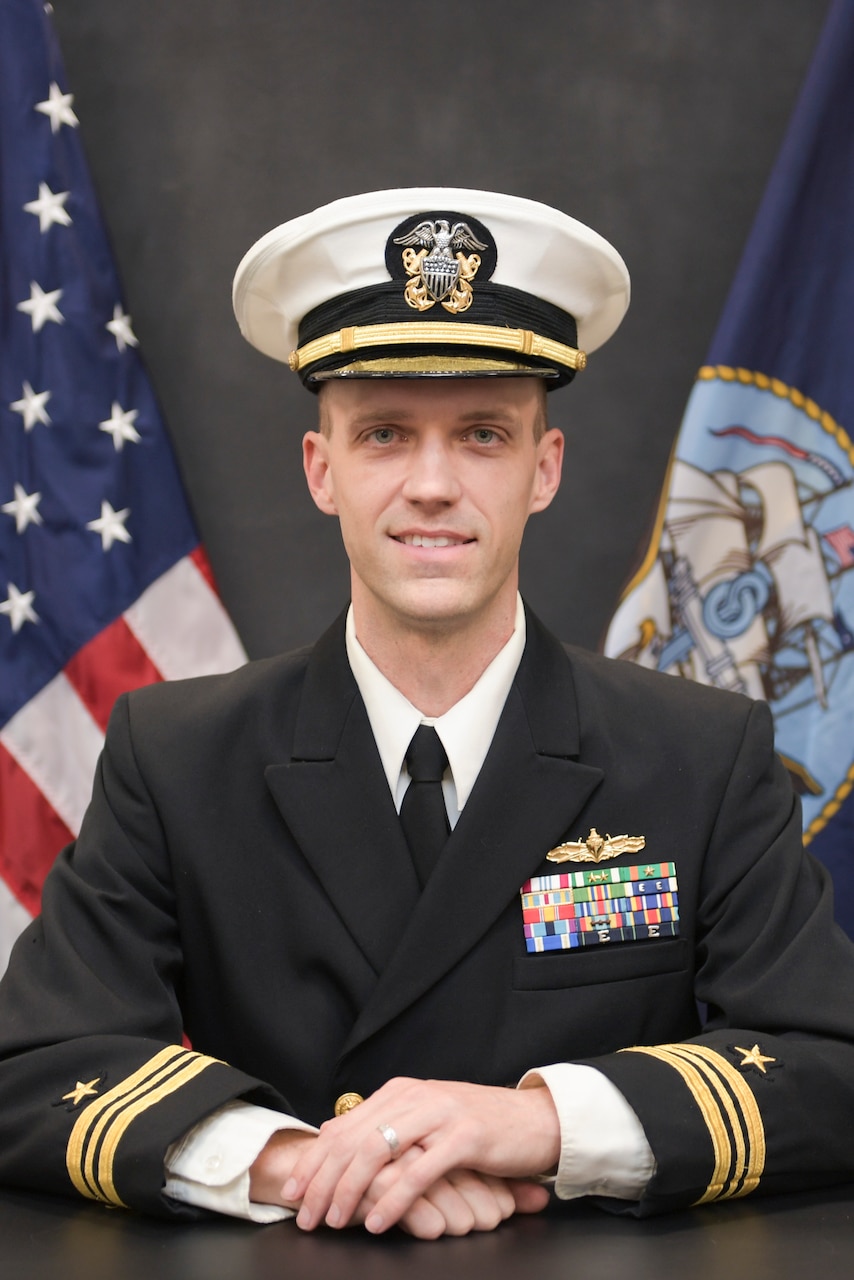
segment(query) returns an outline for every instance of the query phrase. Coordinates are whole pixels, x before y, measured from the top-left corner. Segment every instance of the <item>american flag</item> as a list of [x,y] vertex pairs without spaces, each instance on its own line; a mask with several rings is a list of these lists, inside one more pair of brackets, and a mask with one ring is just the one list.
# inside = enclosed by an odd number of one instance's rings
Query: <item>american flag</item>
[[79,829],[112,702],[119,693],[147,682],[235,668],[246,656],[215,590],[119,284],[84,157],[72,95],[68,91],[49,12],[42,0],[0,0],[0,973],[16,936],[39,907],[42,881],[56,853]]

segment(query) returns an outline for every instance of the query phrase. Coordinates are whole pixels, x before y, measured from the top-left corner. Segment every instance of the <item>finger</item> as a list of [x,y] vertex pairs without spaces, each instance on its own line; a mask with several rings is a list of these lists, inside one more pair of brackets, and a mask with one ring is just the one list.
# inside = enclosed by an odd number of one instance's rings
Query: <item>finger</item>
[[[378,1125],[371,1109],[378,1094],[347,1114],[323,1123],[310,1151],[301,1154],[281,1192],[285,1199],[308,1206],[301,1216],[300,1225],[310,1229],[327,1214],[334,1204],[339,1225],[343,1225],[354,1210],[374,1176],[390,1159],[403,1154],[416,1137],[418,1124],[409,1123],[410,1135],[404,1136],[399,1120],[394,1128],[399,1142],[394,1152],[381,1131],[386,1125]],[[411,1087],[412,1081],[394,1081],[396,1095]],[[347,1175],[340,1196],[336,1195],[338,1184]],[[384,1086],[380,1093],[391,1092],[391,1086]],[[412,1111],[411,1103],[404,1111],[404,1116]],[[380,1105],[387,1108],[391,1105],[388,1101]]]
[[398,1225],[409,1234],[420,1239],[437,1239],[446,1233],[447,1224],[444,1213],[426,1198],[422,1197],[415,1201],[408,1211],[400,1220]]
[[455,1170],[448,1173],[447,1180],[457,1193],[464,1198],[473,1218],[471,1231],[491,1231],[515,1211],[515,1201],[504,1180],[495,1176],[478,1174],[468,1170]]
[[515,1205],[515,1212],[529,1214],[541,1212],[550,1203],[551,1197],[550,1191],[548,1186],[533,1181],[509,1179],[506,1184],[508,1192],[513,1196]]
[[[362,1146],[357,1148],[350,1156],[348,1151],[331,1153],[305,1189],[298,1221],[299,1225],[309,1230],[322,1219],[335,1228],[347,1225],[374,1181],[382,1171],[396,1166],[395,1153],[391,1151],[388,1141],[376,1129],[368,1133]],[[416,1158],[416,1151],[408,1159],[404,1159],[404,1167]],[[411,1199],[416,1198],[419,1192],[414,1190]],[[410,1154],[404,1150],[400,1156],[405,1157]]]
[[[446,1220],[444,1215],[432,1201],[426,1197],[419,1197],[400,1220],[398,1225],[409,1234],[422,1239],[436,1239],[446,1231]],[[379,1173],[351,1218],[349,1225],[363,1224],[379,1198],[391,1184],[394,1174],[390,1165]]]
[[447,1143],[427,1151],[415,1146],[407,1154],[411,1159],[391,1166],[393,1176],[366,1220],[365,1225],[371,1232],[380,1233],[401,1220],[417,1199],[428,1194],[430,1189],[456,1167],[452,1148]]
[[490,1188],[495,1199],[502,1221],[511,1217],[516,1212],[516,1200],[505,1178],[494,1175],[478,1174],[486,1186]]
[[[282,1198],[301,1205],[296,1222],[304,1230],[313,1229],[327,1214],[332,1204],[334,1190],[352,1160],[364,1161],[364,1149],[355,1143],[357,1135],[347,1132],[347,1128],[335,1120],[324,1123],[310,1150],[306,1151],[296,1163],[282,1189]],[[373,1143],[374,1161],[369,1166],[363,1178],[366,1187],[388,1156],[388,1144],[377,1134],[377,1142]],[[339,1225],[345,1225],[345,1218]]]
[[[439,1235],[463,1236],[473,1231],[488,1231],[494,1229],[514,1212],[515,1200],[503,1179],[489,1175],[480,1175],[468,1170],[454,1170],[447,1177],[439,1180],[403,1214],[397,1225],[418,1238],[435,1238]],[[434,1215],[429,1214],[424,1206],[431,1206],[438,1211],[442,1219],[441,1229]]]
[[349,1116],[345,1115],[325,1122],[320,1127],[313,1143],[303,1151],[291,1170],[290,1178],[283,1189],[292,1199],[301,1200],[306,1188],[329,1157],[330,1153],[340,1147],[342,1151],[347,1138]]
[[[417,1225],[424,1216],[421,1206],[427,1204],[442,1218],[442,1227],[439,1231],[438,1235],[466,1235],[475,1228],[476,1216],[468,1200],[445,1178],[441,1178],[428,1191],[425,1196],[420,1196],[402,1216],[399,1225],[406,1226],[412,1235],[424,1236],[424,1232]],[[428,1239],[435,1239],[432,1234]]]

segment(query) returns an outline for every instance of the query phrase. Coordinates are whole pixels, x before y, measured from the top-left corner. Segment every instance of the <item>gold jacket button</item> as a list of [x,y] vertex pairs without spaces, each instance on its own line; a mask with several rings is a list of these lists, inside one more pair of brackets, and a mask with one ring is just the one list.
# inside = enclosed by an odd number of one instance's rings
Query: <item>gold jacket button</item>
[[334,1115],[337,1117],[342,1116],[353,1109],[364,1101],[363,1096],[356,1092],[346,1092],[339,1096],[334,1105]]

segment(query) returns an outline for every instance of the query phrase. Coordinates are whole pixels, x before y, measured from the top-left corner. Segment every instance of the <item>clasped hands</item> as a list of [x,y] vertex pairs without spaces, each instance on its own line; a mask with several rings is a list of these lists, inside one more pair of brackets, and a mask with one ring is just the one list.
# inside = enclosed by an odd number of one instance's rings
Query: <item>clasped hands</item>
[[[324,1223],[335,1228],[361,1224],[377,1235],[397,1224],[414,1236],[426,1239],[492,1229],[515,1212],[536,1213],[548,1204],[548,1190],[530,1179],[557,1166],[560,1148],[559,1124],[551,1095],[545,1087],[516,1090],[455,1082],[394,1078],[349,1113],[324,1123],[316,1135],[288,1129],[274,1134],[250,1169],[250,1197],[255,1201],[288,1205],[297,1209],[297,1226],[308,1231]],[[387,1134],[390,1127],[398,1144],[394,1150]]]

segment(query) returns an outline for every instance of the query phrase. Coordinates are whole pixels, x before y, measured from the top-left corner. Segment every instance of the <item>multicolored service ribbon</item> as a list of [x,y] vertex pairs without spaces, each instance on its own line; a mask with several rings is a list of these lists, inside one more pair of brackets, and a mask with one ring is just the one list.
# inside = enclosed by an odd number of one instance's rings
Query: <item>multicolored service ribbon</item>
[[532,878],[521,887],[521,895],[525,942],[530,953],[611,943],[679,935],[678,888],[675,865],[672,861],[625,866],[599,867]]

